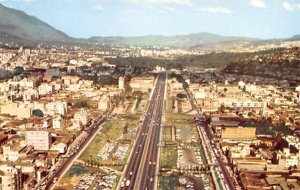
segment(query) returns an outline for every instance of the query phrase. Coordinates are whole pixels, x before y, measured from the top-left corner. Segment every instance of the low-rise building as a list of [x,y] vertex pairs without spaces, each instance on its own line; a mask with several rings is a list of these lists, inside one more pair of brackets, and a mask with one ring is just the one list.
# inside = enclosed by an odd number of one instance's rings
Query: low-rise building
[[223,127],[221,133],[221,138],[224,140],[234,140],[232,141],[239,140],[244,140],[242,141],[248,140],[252,140],[256,138],[256,128],[248,127]]

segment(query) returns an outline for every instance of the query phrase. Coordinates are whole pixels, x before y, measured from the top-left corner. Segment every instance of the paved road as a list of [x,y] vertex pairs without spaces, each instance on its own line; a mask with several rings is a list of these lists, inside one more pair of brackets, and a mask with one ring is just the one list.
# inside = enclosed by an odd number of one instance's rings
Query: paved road
[[[217,161],[216,165],[217,164],[223,175],[226,186],[225,188],[229,190],[235,190],[236,188],[233,184],[228,170],[227,169],[225,164],[220,157],[215,159],[217,160]],[[199,124],[202,128],[203,126],[204,131],[208,138],[210,143],[203,142],[206,143],[208,149],[213,150],[213,149],[212,145],[216,142],[213,141],[214,137],[214,135],[209,127],[207,122],[204,121],[205,119],[203,115],[198,111],[199,114],[198,117],[203,119],[201,120],[203,121],[199,121]],[[190,93],[192,92],[187,91],[187,94],[192,105],[193,109],[195,109],[199,110],[197,104],[196,105],[193,95]]]
[[162,115],[164,98],[165,86],[165,76],[163,76],[161,81],[160,83],[159,94],[157,98],[157,102],[154,116],[153,117],[154,123],[153,121],[152,130],[152,136],[148,139],[150,139],[150,144],[147,150],[147,155],[146,153],[144,164],[143,163],[140,177],[141,175],[141,181],[140,181],[138,189],[146,189],[150,190],[154,189],[155,186],[154,181],[156,173],[156,167],[158,156],[159,141],[160,139],[161,123]]
[[79,146],[78,150],[72,155],[67,158],[63,159],[63,162],[59,168],[50,176],[45,184],[41,189],[53,189],[55,184],[53,182],[54,178],[60,179],[65,172],[74,161],[75,159],[78,155],[87,145],[90,141],[91,139],[98,130],[102,123],[104,123],[106,120],[105,116],[93,124],[88,132],[88,134],[86,138]]
[[[134,148],[125,171],[123,181],[121,184],[121,190],[138,189],[154,189],[155,185],[154,182],[156,167],[158,156],[158,148],[160,132],[164,95],[165,89],[165,85],[166,73],[160,73],[157,77],[157,82],[154,88],[153,92],[148,109],[146,113],[144,121],[142,125],[138,136],[136,140]],[[127,183],[130,182],[130,184]]]

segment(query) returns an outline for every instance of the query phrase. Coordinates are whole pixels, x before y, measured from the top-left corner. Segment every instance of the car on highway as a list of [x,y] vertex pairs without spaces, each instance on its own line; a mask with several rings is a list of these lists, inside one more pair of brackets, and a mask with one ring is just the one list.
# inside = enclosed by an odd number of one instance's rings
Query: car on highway
[[58,179],[59,178],[55,177],[54,176],[53,183],[56,183]]

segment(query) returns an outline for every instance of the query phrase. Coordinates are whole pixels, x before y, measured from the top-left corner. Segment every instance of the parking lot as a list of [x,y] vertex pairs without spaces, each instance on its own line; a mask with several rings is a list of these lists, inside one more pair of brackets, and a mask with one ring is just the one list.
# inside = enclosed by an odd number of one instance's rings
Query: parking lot
[[80,180],[78,184],[76,185],[74,189],[77,190],[87,190],[85,189],[97,190],[101,189],[102,190],[110,190],[115,188],[117,179],[119,177],[115,174],[100,174],[90,173],[86,173]]

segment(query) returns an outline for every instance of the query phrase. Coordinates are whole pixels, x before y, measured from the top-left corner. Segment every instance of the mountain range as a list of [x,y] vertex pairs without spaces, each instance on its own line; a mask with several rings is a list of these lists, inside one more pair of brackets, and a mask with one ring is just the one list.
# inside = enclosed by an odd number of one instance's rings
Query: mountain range
[[164,46],[173,47],[186,48],[190,48],[205,44],[213,44],[231,42],[256,41],[260,39],[241,37],[228,37],[215,34],[207,33],[197,33],[195,34],[183,35],[171,36],[153,35],[137,37],[94,37],[87,39],[91,42],[95,42],[103,44],[113,44],[115,45],[120,44],[138,46]]
[[[135,37],[120,37],[116,36],[108,37],[92,37],[88,39],[78,39],[70,37],[66,34],[58,30],[46,23],[33,16],[30,16],[24,12],[4,6],[0,2],[0,42],[4,43],[9,42],[14,42],[20,44],[29,44],[27,43],[36,44],[42,42],[49,42],[53,43],[57,42],[74,43],[79,43],[83,44],[87,43],[91,43],[107,45],[117,45],[140,46],[156,46],[184,48],[194,48],[206,46],[213,46],[216,44],[222,44],[222,45],[248,42],[252,43],[263,42],[263,40],[255,38],[239,37],[231,37],[208,33],[201,33],[186,35],[168,36],[154,35]],[[289,39],[290,40],[300,40],[300,34]]]

